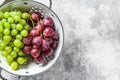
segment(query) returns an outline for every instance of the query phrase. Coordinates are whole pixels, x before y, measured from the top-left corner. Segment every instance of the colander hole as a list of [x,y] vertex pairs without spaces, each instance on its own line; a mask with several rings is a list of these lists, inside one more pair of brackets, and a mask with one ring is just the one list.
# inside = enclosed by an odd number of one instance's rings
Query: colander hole
[[43,11],[42,14],[43,15],[44,15]]
[[41,12],[41,10],[38,11]]
[[40,10],[42,9],[40,8],[39,8]]
[[34,9],[34,7],[31,8]]
[[30,73],[28,71],[25,73]]
[[30,10],[31,13],[33,10]]
[[52,16],[54,17],[53,13]]
[[37,12],[37,10],[34,11]]
[[25,2],[23,3],[26,5],[29,3]]
[[45,10],[42,11],[45,12]]

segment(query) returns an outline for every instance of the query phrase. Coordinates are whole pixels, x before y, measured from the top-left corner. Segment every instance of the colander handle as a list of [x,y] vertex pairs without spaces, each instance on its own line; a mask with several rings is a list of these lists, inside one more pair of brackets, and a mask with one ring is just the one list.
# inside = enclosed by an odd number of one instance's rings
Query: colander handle
[[[2,72],[3,70],[4,69],[0,68],[0,80],[9,80],[7,79],[6,78],[2,76]],[[19,77],[15,80],[21,80],[22,76],[17,76]],[[29,77],[34,79],[32,80],[37,80],[37,78],[32,76]],[[27,78],[27,77],[26,76],[26,78]]]
[[[11,1],[15,1],[15,0],[5,0],[2,5],[0,5],[1,6],[9,2],[11,2]],[[51,9],[52,6],[52,0],[49,0],[50,3],[49,3],[49,8]],[[22,1],[22,0],[16,0],[16,1]],[[33,0],[31,0],[32,2]],[[24,1],[24,0],[23,0]],[[30,0],[29,0],[30,1]]]
[[2,68],[0,68],[0,79],[4,80],[8,80],[2,76],[1,71],[2,73]]

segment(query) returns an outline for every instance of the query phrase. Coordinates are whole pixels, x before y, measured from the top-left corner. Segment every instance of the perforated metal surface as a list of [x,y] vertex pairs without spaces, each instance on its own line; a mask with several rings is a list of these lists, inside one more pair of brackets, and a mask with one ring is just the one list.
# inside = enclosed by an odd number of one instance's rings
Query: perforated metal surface
[[46,13],[46,10],[44,10],[40,7],[32,7],[32,9],[30,11],[31,13],[36,12],[40,12],[43,16],[41,17],[49,15]]

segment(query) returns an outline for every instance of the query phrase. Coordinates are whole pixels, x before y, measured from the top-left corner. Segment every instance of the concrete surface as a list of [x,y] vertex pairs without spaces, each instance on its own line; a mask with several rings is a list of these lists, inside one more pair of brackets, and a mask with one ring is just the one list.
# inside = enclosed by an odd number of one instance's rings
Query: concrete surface
[[[64,29],[65,33],[65,44],[64,49],[62,54],[55,64],[54,64],[52,68],[51,68],[45,72],[44,72],[33,77],[37,77],[37,80],[120,80],[120,29],[120,0],[52,0],[53,4],[52,8],[57,14],[60,18],[63,24]],[[10,80],[16,80],[17,76],[11,75],[10,74],[9,79]],[[22,77],[21,80],[35,80],[35,79],[28,77]],[[5,73],[6,76],[9,73]]]

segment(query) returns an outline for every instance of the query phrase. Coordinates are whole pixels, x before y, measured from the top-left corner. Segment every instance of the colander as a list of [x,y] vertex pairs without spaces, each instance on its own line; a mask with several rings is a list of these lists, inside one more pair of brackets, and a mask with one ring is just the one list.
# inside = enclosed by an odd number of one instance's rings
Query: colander
[[[29,76],[33,75],[38,74],[48,69],[49,68],[55,63],[59,56],[62,50],[63,46],[64,38],[64,34],[62,25],[60,20],[53,10],[51,10],[52,1],[50,0],[49,0],[50,2],[50,6],[48,7],[45,5],[39,2],[38,2],[31,0],[6,0],[5,4],[1,6],[0,11],[6,12],[4,11],[9,11],[17,9],[18,10],[32,12],[36,12],[38,11],[42,13],[42,15],[46,16],[50,16],[53,20],[55,24],[55,29],[58,31],[59,35],[59,41],[58,46],[54,53],[55,55],[53,59],[45,66],[41,66],[40,64],[35,64],[37,63],[32,62],[25,66],[27,67],[20,69],[16,71],[12,70],[6,62],[4,58],[0,57],[1,62],[0,63],[0,67],[4,70],[12,74],[14,74],[20,76]],[[0,76],[1,78],[3,77],[1,76]]]

